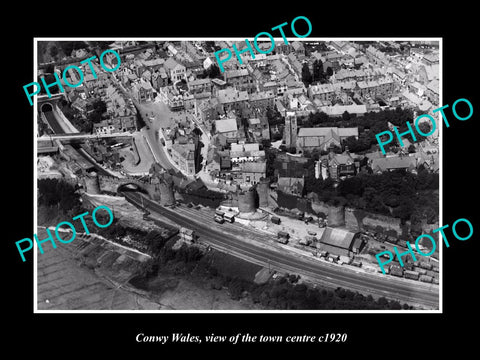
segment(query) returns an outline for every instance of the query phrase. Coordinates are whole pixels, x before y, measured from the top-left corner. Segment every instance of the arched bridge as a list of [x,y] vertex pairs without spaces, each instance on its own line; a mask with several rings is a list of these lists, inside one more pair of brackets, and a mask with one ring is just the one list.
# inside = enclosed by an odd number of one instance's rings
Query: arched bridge
[[143,181],[141,177],[141,179],[128,177],[124,178],[119,178],[101,175],[98,176],[100,190],[105,192],[116,193],[120,192],[125,186],[132,185],[136,186],[141,192],[149,193],[149,188],[151,185],[149,181]]
[[64,93],[57,93],[59,94],[52,94],[51,98],[47,96],[49,95],[37,95],[36,98],[38,109],[39,113],[40,112],[52,111],[57,102],[66,97],[65,96]]
[[142,178],[118,178],[101,175],[98,176],[98,182],[100,191],[110,193],[119,193],[128,185],[135,185],[139,191],[149,195],[150,198],[154,200],[159,200],[161,205],[168,205],[175,202],[173,184],[168,185],[165,181],[159,181],[156,179],[158,181],[150,181],[149,177],[145,176]]

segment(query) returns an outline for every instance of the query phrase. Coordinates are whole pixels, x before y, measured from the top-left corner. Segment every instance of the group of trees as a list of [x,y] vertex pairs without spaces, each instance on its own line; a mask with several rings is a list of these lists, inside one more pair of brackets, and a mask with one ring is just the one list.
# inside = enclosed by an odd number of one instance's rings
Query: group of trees
[[[174,240],[163,242],[157,255],[146,263],[135,280],[136,284],[146,284],[150,278],[157,276],[158,272],[167,269],[173,270],[177,273],[192,275],[195,268],[195,275],[207,279],[212,289],[220,290],[226,287],[232,300],[239,300],[246,296],[254,302],[268,308],[281,309],[409,309],[407,305],[402,306],[396,301],[390,301],[382,297],[376,301],[372,296],[366,296],[340,287],[333,291],[325,289],[314,289],[298,282],[300,276],[287,274],[276,280],[271,280],[261,285],[237,276],[229,276],[222,274],[213,264],[209,255],[205,255],[198,247],[183,245],[178,249],[173,249]],[[146,235],[154,239],[157,235]]]
[[[271,135],[271,140],[273,141],[277,141],[283,139],[283,133],[285,124],[285,120],[284,118],[279,111],[275,108],[267,107],[265,113],[267,120],[269,124]],[[278,129],[278,132],[274,132],[273,129]]]
[[93,111],[89,114],[89,119],[94,123],[99,123],[103,118],[103,116],[107,110],[107,107],[105,103],[102,99],[98,98],[92,103],[92,107]]
[[[399,128],[399,133],[408,130],[406,123],[412,121],[413,117],[413,112],[409,109],[403,109],[399,107],[395,109],[390,109],[377,112],[370,112],[358,117],[354,114],[344,113],[342,117],[331,117],[322,112],[311,113],[307,116],[298,118],[299,127],[358,127],[359,131],[358,140],[353,137],[346,139],[342,145],[347,146],[351,152],[359,153],[368,151],[379,146],[375,134],[388,130],[388,122]],[[419,128],[423,133],[427,133],[432,129],[428,122],[419,124]],[[396,136],[393,141],[384,147],[387,149],[393,147],[397,147]],[[410,134],[402,137],[402,139],[407,139],[413,143],[413,139]],[[418,134],[414,128],[415,134],[417,141],[423,138]]]
[[323,64],[321,60],[315,60],[312,66],[312,70],[311,72],[308,63],[304,63],[302,67],[302,73],[301,71],[302,81],[307,88],[311,83],[316,83],[318,82],[323,84],[327,82],[329,77],[333,75],[333,69],[328,66],[325,72],[323,68]]
[[412,216],[426,218],[430,224],[438,220],[438,193],[439,179],[438,174],[431,173],[426,170],[422,170],[416,175],[408,172],[400,171],[385,172],[381,174],[360,174],[354,177],[348,178],[340,182],[336,190],[338,195],[345,198],[347,205],[360,209],[382,214],[396,217],[402,219],[403,221],[412,220]]
[[325,289],[314,289],[302,283],[297,283],[299,277],[294,275],[285,275],[276,280],[265,283],[260,285],[250,281],[236,277],[230,277],[219,274],[215,269],[210,269],[211,281],[211,287],[215,289],[227,288],[231,298],[235,300],[239,300],[246,295],[254,302],[268,308],[286,310],[335,309],[409,309],[410,307],[404,303],[403,307],[398,301],[392,301],[382,297],[376,300],[370,295],[368,296],[342,288],[338,288],[334,291]]
[[72,123],[76,128],[82,132],[89,133],[93,132],[93,124],[101,122],[105,118],[105,114],[107,110],[106,104],[102,99],[99,98],[93,101],[93,103],[88,105],[88,109],[92,109],[91,110],[86,117],[80,114],[75,110],[64,100],[60,101],[60,106],[62,111],[65,115]]
[[423,219],[429,223],[433,223],[438,220],[438,198],[439,178],[438,174],[432,173],[420,166],[417,174],[399,170],[379,174],[367,173],[361,173],[343,180],[335,188],[335,182],[330,178],[324,179],[315,179],[314,165],[316,159],[312,157],[305,165],[305,176],[303,196],[313,192],[322,201],[335,205],[347,205],[359,209],[412,221],[417,222]]
[[213,79],[214,78],[221,79],[223,80],[222,72],[221,74],[219,67],[216,64],[212,64],[209,68],[204,70],[202,74],[199,76],[197,77],[202,78],[209,78]]
[[[89,41],[90,45],[85,42],[81,41],[57,41],[49,43],[48,51],[49,55],[53,58],[54,61],[58,60],[58,58],[63,56],[70,57],[73,50],[84,49],[88,50],[92,47],[97,47],[103,50],[107,49],[110,42],[101,41],[95,42],[90,42]],[[47,48],[44,48],[43,51]]]
[[56,208],[64,214],[73,214],[74,217],[83,211],[82,203],[80,201],[80,196],[76,191],[76,187],[73,185],[65,181],[57,179],[39,179],[37,183],[38,189],[38,205],[50,208]]
[[138,250],[144,251],[153,256],[157,256],[160,252],[167,242],[167,238],[158,230],[153,230],[147,231],[137,228],[127,227],[114,220],[114,223],[108,227],[104,228],[98,228],[96,231],[99,235],[116,242],[132,247],[137,247],[124,239],[128,237],[134,241],[132,242],[143,245]]

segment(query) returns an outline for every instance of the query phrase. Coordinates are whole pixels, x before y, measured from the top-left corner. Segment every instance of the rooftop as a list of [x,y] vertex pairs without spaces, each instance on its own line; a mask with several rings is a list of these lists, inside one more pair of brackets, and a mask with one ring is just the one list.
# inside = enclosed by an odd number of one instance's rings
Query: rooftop
[[228,119],[215,120],[215,127],[217,132],[220,133],[224,133],[228,132],[237,131],[238,130],[237,123],[236,119],[232,118]]
[[248,92],[246,91],[239,91],[231,87],[230,87],[226,89],[219,90],[218,95],[219,102],[223,104],[225,103],[229,103],[241,101],[248,101],[249,99]]
[[301,128],[298,133],[297,137],[325,137],[333,133],[338,136],[345,137],[354,136],[358,136],[358,128],[349,128],[327,127],[319,127],[317,128]]
[[337,228],[326,227],[319,242],[329,245],[345,249],[350,249],[353,240],[356,234],[345,229]]
[[416,161],[415,157],[405,156],[399,157],[401,156],[393,156],[391,157],[384,157],[376,158],[372,159],[371,167],[373,171],[384,171],[392,169],[412,169],[416,167]]
[[261,162],[250,162],[242,163],[241,162],[240,167],[243,172],[264,173],[266,172],[266,162],[265,161]]
[[249,76],[248,71],[247,69],[239,69],[235,70],[226,70],[225,72],[225,76],[227,79],[230,78],[245,76]]

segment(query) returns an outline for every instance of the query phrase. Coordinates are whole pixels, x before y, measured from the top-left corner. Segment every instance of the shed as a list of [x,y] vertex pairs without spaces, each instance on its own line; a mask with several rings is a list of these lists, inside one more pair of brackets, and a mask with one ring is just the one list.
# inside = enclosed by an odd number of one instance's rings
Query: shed
[[325,250],[331,253],[338,255],[349,256],[352,248],[352,244],[358,233],[351,232],[345,229],[326,227],[320,239],[320,249]]
[[403,269],[399,266],[395,265],[391,265],[393,266],[390,266],[390,274],[395,276],[402,277],[403,275]]
[[275,216],[272,216],[271,218],[271,222],[278,225],[279,223],[280,225],[281,219]]
[[432,282],[433,278],[431,276],[425,275],[420,275],[419,280],[423,282],[430,283]]

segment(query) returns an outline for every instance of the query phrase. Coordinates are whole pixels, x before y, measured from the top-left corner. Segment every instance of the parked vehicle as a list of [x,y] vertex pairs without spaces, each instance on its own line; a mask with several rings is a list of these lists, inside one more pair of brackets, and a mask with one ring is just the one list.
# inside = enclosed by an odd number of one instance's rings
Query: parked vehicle
[[281,231],[280,230],[277,234],[277,241],[284,244],[288,243],[288,240],[290,236],[287,232]]
[[235,219],[235,216],[233,214],[229,213],[225,213],[223,217],[225,221],[230,222],[228,223],[233,223]]
[[271,222],[278,225],[281,223],[281,219],[275,216],[272,216],[271,218]]
[[214,218],[215,222],[222,224],[225,222],[224,218],[216,215]]

